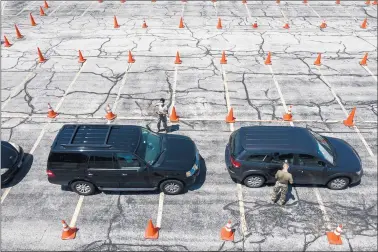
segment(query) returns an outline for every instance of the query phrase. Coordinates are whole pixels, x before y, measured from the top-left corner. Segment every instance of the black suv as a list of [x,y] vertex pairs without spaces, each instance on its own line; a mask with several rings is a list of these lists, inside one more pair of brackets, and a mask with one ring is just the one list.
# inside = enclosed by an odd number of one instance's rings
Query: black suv
[[200,159],[198,151],[193,141],[185,136],[169,134],[156,134],[140,126],[124,125],[64,125],[57,135],[52,145],[47,164],[47,175],[50,183],[68,186],[79,195],[89,195],[94,193],[96,189],[122,191],[143,191],[159,189],[167,194],[180,194],[186,186],[193,184],[200,171],[199,167]]
[[289,172],[293,175],[294,184],[311,184],[326,185],[331,189],[338,190],[346,188],[348,185],[359,182],[363,173],[360,156],[349,144],[342,140],[335,138],[322,136],[306,128],[279,126],[252,126],[250,127],[242,127],[231,134],[230,139],[225,151],[225,160],[230,175],[233,180],[237,182],[242,182],[249,187],[259,187],[266,183],[274,183],[277,170],[282,168],[282,164],[286,159],[290,164]]

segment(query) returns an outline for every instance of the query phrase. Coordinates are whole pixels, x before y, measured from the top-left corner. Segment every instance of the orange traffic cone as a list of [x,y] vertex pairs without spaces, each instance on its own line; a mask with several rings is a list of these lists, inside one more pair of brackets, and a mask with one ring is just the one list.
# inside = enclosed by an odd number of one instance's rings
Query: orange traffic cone
[[110,121],[114,120],[117,116],[117,115],[113,113],[111,109],[109,103],[106,108],[106,114],[105,118]]
[[102,3],[104,1],[102,0],[98,0],[99,3]]
[[119,28],[120,26],[118,23],[116,16],[114,16],[114,28]]
[[67,240],[74,239],[76,236],[77,229],[76,227],[70,228],[63,219],[61,222],[62,222],[63,228],[62,237],[61,235],[62,240]]
[[292,121],[292,105],[290,105],[287,113],[284,114],[283,119],[285,121]]
[[280,0],[276,0],[276,3],[279,4],[280,4]]
[[44,0],[44,8],[47,8],[45,9],[49,8],[49,6],[46,0]]
[[221,239],[223,240],[230,241],[234,241],[234,233],[232,229],[231,228],[231,221],[227,221],[229,222],[221,229]]
[[172,111],[170,117],[170,121],[173,122],[178,122],[179,120],[179,118],[176,113],[175,107],[173,105]]
[[159,233],[159,228],[155,227],[154,226],[151,219],[148,222],[147,228],[146,228],[144,237],[147,239],[158,239]]
[[43,56],[38,46],[37,50],[38,49],[39,63],[44,63],[46,60]]
[[242,0],[242,4],[246,4],[248,2],[246,0]]
[[180,19],[179,28],[184,28],[183,20],[182,16]]
[[55,112],[52,108],[49,102],[48,105],[48,115],[46,115],[50,118],[54,118],[59,114]]
[[36,26],[37,25],[32,15],[32,13],[30,13],[30,21],[32,26]]
[[85,57],[83,57],[81,52],[79,49],[79,58],[78,62],[81,63],[83,63],[87,60],[83,58]]
[[335,4],[336,2],[336,4],[340,4],[340,0],[336,0]]
[[125,0],[120,0],[121,3],[125,3],[127,1]]
[[134,63],[135,61],[135,60],[132,55],[130,50],[129,49],[128,58],[128,63]]
[[236,119],[233,115],[233,108],[231,107],[229,112],[227,116],[226,117],[226,123],[235,123],[235,119]]
[[354,126],[354,118],[356,110],[356,107],[354,107],[349,115],[346,120],[343,121],[343,124],[348,127],[350,127]]
[[222,29],[221,19],[219,17],[218,20],[217,29]]
[[145,20],[143,22],[142,28],[147,28],[148,27]]
[[363,58],[360,62],[360,65],[366,66],[367,64],[368,53],[365,53],[364,57]]
[[290,28],[288,23],[287,21],[283,27],[285,29],[289,29]]
[[367,19],[366,17],[360,27],[364,29],[368,28],[367,27]]
[[156,0],[151,0],[151,2],[156,2]]
[[16,35],[17,39],[20,39],[24,37],[20,32],[16,24],[15,25]]
[[321,54],[319,53],[316,60],[315,59],[314,65],[320,66],[321,64]]
[[257,20],[256,19],[252,26],[254,28],[258,28]]
[[181,64],[182,62],[180,58],[179,52],[177,50],[175,62],[173,63],[177,64]]
[[272,64],[271,59],[271,54],[269,51],[267,57],[265,61],[265,65],[271,65]]
[[373,1],[372,5],[378,5],[378,1],[376,0],[374,1]]
[[40,16],[45,16],[44,10],[43,9],[41,5],[40,7]]
[[13,45],[8,41],[8,40],[6,36],[4,34],[4,47],[9,47]]
[[307,0],[303,0],[303,3],[307,4],[309,2]]
[[342,225],[340,224],[336,229],[334,232],[326,232],[327,237],[329,242],[329,244],[338,245],[342,245],[341,235],[342,229]]
[[366,1],[365,2],[366,5],[370,5],[370,0],[368,0]]
[[327,27],[327,25],[325,21],[326,20],[323,20],[320,26],[321,29],[323,29]]
[[225,55],[225,51],[223,51],[222,54],[221,61],[220,59],[220,64],[227,64],[226,56]]

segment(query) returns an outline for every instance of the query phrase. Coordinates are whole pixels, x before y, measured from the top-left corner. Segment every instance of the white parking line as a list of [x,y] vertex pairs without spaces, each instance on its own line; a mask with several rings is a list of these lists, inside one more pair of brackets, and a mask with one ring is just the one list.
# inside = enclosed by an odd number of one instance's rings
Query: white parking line
[[367,66],[362,66],[369,74],[370,72],[370,74],[377,83],[377,76],[375,76]]
[[172,100],[171,105],[169,110],[169,114],[171,114],[173,109],[173,107],[175,104],[176,91],[177,83],[178,70],[178,66],[176,65],[175,64],[174,80],[172,88]]
[[20,15],[22,12],[26,10],[26,8],[28,8],[32,6],[32,4],[33,6],[36,1],[34,1],[32,2],[26,6],[19,12],[15,15],[17,16]]
[[[37,139],[32,148],[28,154],[29,154],[25,160],[24,159],[24,163],[27,163],[38,146],[44,135],[48,127],[53,120],[55,120],[55,118],[51,119],[48,120],[48,121],[43,127]],[[55,111],[59,111],[58,110],[61,106],[61,105],[72,86],[75,82],[85,65],[86,62],[85,62],[77,73],[73,81],[71,82],[63,96],[61,97],[59,102],[57,106],[56,107]],[[9,191],[14,187],[8,187],[4,192],[1,198],[1,203],[3,203],[3,202],[9,193]]]
[[121,92],[125,84],[127,79],[128,73],[131,67],[131,63],[129,63],[124,75],[123,79],[118,91],[115,102],[114,103],[112,108],[113,112],[115,112],[118,104],[118,102],[120,98]]
[[315,14],[321,19],[323,18],[312,8],[312,5],[311,7],[309,3],[308,2],[307,6],[312,9]]
[[[339,104],[344,113],[347,118],[349,115],[336,93],[333,89],[331,85],[322,73],[320,66],[317,66],[318,72],[319,70],[320,75],[323,80],[329,87],[333,95]],[[371,157],[374,157],[374,154],[364,138],[356,126],[353,126],[354,130],[356,131],[359,136],[359,137],[364,144]]]
[[186,5],[186,2],[183,2],[182,10],[181,15],[181,17],[184,17],[184,13]]
[[78,215],[79,215],[80,211],[84,198],[84,197],[82,194],[79,198],[78,202],[75,209],[74,213],[71,219],[71,221],[69,225],[71,227],[75,227]]
[[157,216],[156,227],[161,228],[162,215],[163,211],[164,199],[164,194],[165,196],[164,192],[160,192],[159,199],[158,214]]
[[[328,229],[330,229],[329,225],[329,221],[330,219],[327,213],[322,200],[319,192],[317,188],[315,188],[315,192],[318,202],[320,209],[321,210],[323,214],[322,216],[324,221],[327,226]],[[281,101],[283,105],[286,112],[287,113],[286,103],[282,94],[281,90],[277,81],[274,74],[273,69],[271,65],[267,65],[270,70],[272,74],[272,77],[276,86],[281,99]],[[290,120],[290,124],[293,128],[294,127],[294,123],[291,121]],[[298,198],[297,196],[296,198]]]
[[[19,84],[8,98],[8,99],[3,102],[2,101],[2,105],[1,109],[3,110],[5,107],[10,101],[20,90],[24,86],[26,82],[30,80],[33,73],[34,72],[30,72],[20,84]],[[36,75],[32,76],[35,77],[35,76]]]
[[56,12],[60,7],[60,6],[66,2],[67,1],[64,1],[60,3],[48,16],[52,16],[52,14]]
[[93,2],[93,0],[91,3],[85,10],[81,15],[82,18],[90,8],[92,6]]
[[7,3],[7,1],[3,1],[5,2],[2,2],[1,9],[1,14],[3,17],[4,13],[5,7]]
[[216,13],[216,17],[218,17],[217,3],[218,2],[211,2],[213,3],[213,7],[214,7]]
[[[243,201],[242,187],[240,183],[237,183],[237,193],[239,206],[240,218],[241,228],[243,236],[244,237],[247,235],[248,231],[245,215],[244,200]],[[225,92],[226,103],[227,109],[227,113],[230,111],[231,105],[229,96],[227,78],[225,70],[222,64],[221,67],[223,77],[223,80]],[[230,123],[229,125],[231,133],[232,132],[234,131],[234,123]]]
[[252,19],[250,11],[247,4],[249,3],[247,3],[245,4],[244,5],[247,11],[249,19],[250,19],[251,22],[252,20]]

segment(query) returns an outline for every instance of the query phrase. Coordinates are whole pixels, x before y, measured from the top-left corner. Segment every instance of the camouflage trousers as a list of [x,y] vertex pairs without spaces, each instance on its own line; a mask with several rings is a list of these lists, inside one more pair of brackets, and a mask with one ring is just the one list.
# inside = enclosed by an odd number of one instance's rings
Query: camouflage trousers
[[276,201],[278,195],[280,192],[280,195],[279,204],[283,205],[284,204],[286,200],[286,196],[288,191],[288,185],[280,183],[277,181],[275,185],[271,194],[271,199],[272,201]]

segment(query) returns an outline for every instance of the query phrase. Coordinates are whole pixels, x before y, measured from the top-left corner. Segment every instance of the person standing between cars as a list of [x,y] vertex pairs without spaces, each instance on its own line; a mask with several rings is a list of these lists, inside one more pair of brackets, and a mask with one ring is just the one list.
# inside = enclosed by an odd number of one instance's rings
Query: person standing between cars
[[161,121],[162,123],[163,121],[163,126],[165,131],[167,132],[167,121],[168,109],[166,104],[165,106],[165,99],[163,98],[161,98],[159,103],[155,106],[158,107],[158,111],[157,112],[158,116],[158,120],[157,124],[158,132],[160,132]]
[[285,203],[288,190],[288,183],[293,184],[293,179],[292,174],[288,172],[289,166],[289,164],[287,160],[283,163],[283,168],[282,170],[278,170],[275,176],[277,180],[275,185],[271,194],[271,199],[274,203],[275,202],[279,193],[280,193],[279,205],[283,205]]

